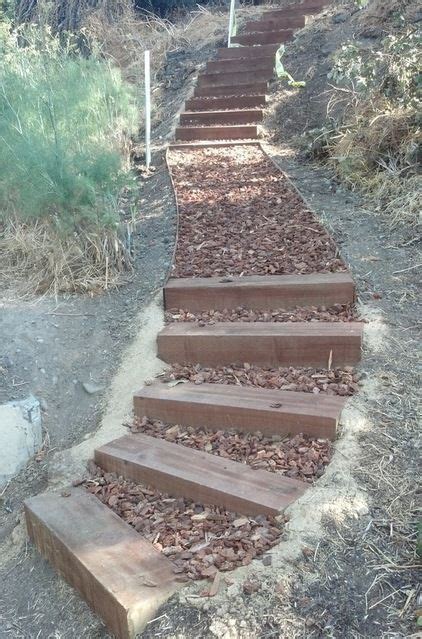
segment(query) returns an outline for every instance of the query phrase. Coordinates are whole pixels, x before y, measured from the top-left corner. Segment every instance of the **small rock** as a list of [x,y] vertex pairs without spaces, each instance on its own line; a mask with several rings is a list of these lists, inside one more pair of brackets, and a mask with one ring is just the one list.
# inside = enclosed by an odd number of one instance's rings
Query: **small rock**
[[332,19],[335,24],[343,23],[346,21],[348,17],[347,13],[339,13],[335,15],[334,15]]
[[92,395],[102,391],[105,389],[105,386],[89,382],[83,382],[82,385],[84,389],[88,394]]

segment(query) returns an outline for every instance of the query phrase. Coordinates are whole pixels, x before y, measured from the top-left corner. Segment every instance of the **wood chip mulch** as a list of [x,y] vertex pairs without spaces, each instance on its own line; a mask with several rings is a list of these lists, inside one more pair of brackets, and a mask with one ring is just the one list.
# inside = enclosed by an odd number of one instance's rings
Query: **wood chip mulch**
[[[93,477],[85,482],[85,487],[125,521],[132,526],[173,562],[176,580],[183,582],[192,579],[214,578],[221,571],[227,571],[250,564],[253,559],[260,556],[277,544],[282,533],[284,520],[282,516],[274,517],[260,515],[250,518],[216,507],[206,507],[184,498],[173,498],[161,492],[117,477],[110,473],[105,473],[91,462],[90,466]],[[203,596],[216,594],[207,589]]]
[[321,392],[331,395],[350,396],[359,390],[359,377],[352,367],[339,368],[330,370],[309,368],[263,368],[246,363],[242,366],[223,366],[216,368],[209,368],[198,365],[183,365],[175,363],[160,379],[164,382],[171,382],[177,380],[185,380],[198,384],[206,383],[229,384],[295,391],[310,392],[317,394]]
[[179,206],[179,234],[173,273],[174,277],[203,277],[232,275],[308,273],[346,271],[345,265],[339,256],[334,242],[286,178],[257,147],[237,146],[225,148],[173,151],[168,155]]
[[343,322],[357,321],[357,315],[354,305],[350,304],[344,305],[338,304],[328,308],[324,307],[304,307],[291,310],[278,309],[276,310],[251,310],[246,308],[240,307],[231,310],[225,309],[221,311],[212,310],[195,313],[190,312],[184,309],[171,309],[165,313],[165,319],[167,323],[176,322],[197,322],[201,325],[212,324],[220,322],[280,322],[345,321]]
[[265,437],[260,432],[248,433],[242,433],[234,431],[212,431],[205,428],[193,428],[166,424],[158,420],[151,420],[146,417],[135,420],[131,427],[131,432],[144,434],[239,462],[245,463],[253,468],[278,473],[288,477],[310,482],[321,476],[330,460],[331,443],[324,439],[315,439],[302,435],[298,435],[292,438],[279,436]]

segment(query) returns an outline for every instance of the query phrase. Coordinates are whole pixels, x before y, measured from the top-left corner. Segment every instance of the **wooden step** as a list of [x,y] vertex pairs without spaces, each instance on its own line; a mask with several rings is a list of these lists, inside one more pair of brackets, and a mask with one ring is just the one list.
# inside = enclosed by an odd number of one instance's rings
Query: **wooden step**
[[226,86],[216,86],[202,87],[196,86],[194,90],[194,97],[218,97],[222,96],[226,97],[235,96],[243,96],[260,95],[265,94],[268,88],[268,82],[264,81],[260,81],[253,84]]
[[197,87],[213,87],[224,86],[228,87],[249,84],[254,84],[258,81],[269,80],[273,77],[274,73],[273,67],[263,70],[243,71],[243,70],[227,73],[205,73],[198,76]]
[[233,309],[241,306],[245,308],[256,310],[293,309],[300,306],[331,306],[335,304],[345,304],[355,302],[355,285],[349,273],[319,273],[306,275],[234,276],[230,278],[213,277],[207,278],[171,278],[163,288],[165,309],[182,309],[192,312],[200,312],[208,309],[215,310]]
[[219,140],[242,139],[249,139],[258,138],[258,129],[257,125],[233,125],[231,126],[215,126],[189,127],[185,126],[176,128],[176,132],[175,136],[176,140],[183,140],[187,141],[198,140]]
[[168,423],[196,428],[203,427],[213,430],[228,430],[235,429],[242,432],[252,432],[259,431],[265,435],[294,435],[303,433],[313,437],[335,439],[337,424],[345,402],[345,398],[320,394],[275,390],[234,385],[180,383],[175,386],[158,383],[145,387],[134,395],[134,405],[135,415],[140,418],[145,416]]
[[286,30],[269,31],[261,32],[246,33],[238,35],[232,38],[232,42],[243,45],[251,45],[276,44],[281,44],[290,40],[293,38],[294,31],[286,29]]
[[219,48],[217,52],[217,59],[220,60],[247,59],[256,59],[257,57],[261,58],[263,56],[272,56],[274,57],[279,46],[280,45],[270,44],[268,45],[263,45],[258,48],[255,46],[233,47],[227,48]]
[[77,590],[118,639],[133,639],[141,632],[160,606],[176,589],[172,564],[147,541],[95,497],[83,489],[71,488],[60,494],[48,493],[31,498],[25,502],[25,512],[28,534],[43,557],[49,561],[63,578]]
[[166,326],[158,335],[158,356],[167,363],[192,364],[200,364],[206,366],[216,366],[249,363],[254,365],[271,367],[284,366],[327,367],[330,361],[333,368],[356,364],[361,360],[362,324],[357,322],[298,322],[272,323],[220,322],[203,326],[193,323],[176,322]]
[[275,64],[275,55],[270,55],[272,56],[258,57],[251,59],[213,60],[208,62],[206,68],[207,73],[222,73],[246,71],[250,72],[255,71],[268,70],[273,71]]
[[239,96],[215,98],[192,98],[187,100],[184,107],[189,111],[198,111],[203,110],[207,111],[212,110],[225,109],[229,110],[236,109],[251,109],[266,106],[266,95],[252,95],[250,96]]
[[108,472],[112,472],[136,482],[140,482],[154,487],[173,496],[182,496],[193,500],[198,503],[216,505],[241,514],[250,515],[264,514],[276,515],[303,494],[307,484],[274,473],[252,469],[244,464],[141,434],[123,436],[95,451],[95,463]]
[[263,111],[260,109],[251,109],[247,110],[208,111],[192,112],[185,112],[180,115],[180,125],[212,125],[221,124],[225,125],[234,124],[248,124],[261,122],[263,118]]
[[266,19],[268,18],[289,17],[299,15],[309,15],[316,14],[320,12],[330,4],[327,0],[306,0],[298,4],[291,5],[283,8],[266,11],[262,18]]
[[200,141],[173,143],[169,144],[169,149],[186,150],[191,150],[201,148],[224,148],[236,146],[255,146],[260,147],[260,140],[249,140],[217,141],[209,140],[211,141]]
[[252,32],[275,31],[289,28],[294,29],[303,28],[305,25],[305,15],[294,15],[289,17],[285,16],[280,18],[267,18],[265,13],[263,19],[256,21],[250,21],[246,22],[243,28],[243,32]]

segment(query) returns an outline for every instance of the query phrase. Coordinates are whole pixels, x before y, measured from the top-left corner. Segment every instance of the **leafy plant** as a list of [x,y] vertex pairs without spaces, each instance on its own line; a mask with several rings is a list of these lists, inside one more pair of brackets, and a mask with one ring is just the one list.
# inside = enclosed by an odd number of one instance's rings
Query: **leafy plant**
[[329,108],[330,121],[320,130],[315,132],[309,148],[313,155],[327,157],[335,166],[340,177],[352,188],[361,190],[371,198],[375,209],[388,215],[392,225],[405,220],[418,225],[420,217],[421,199],[421,184],[418,175],[422,145],[421,121],[422,103],[422,75],[420,71],[421,48],[421,35],[413,29],[405,29],[400,33],[387,36],[376,50],[368,50],[355,43],[344,45],[335,57],[333,67],[328,77],[335,82]]
[[123,82],[118,71],[95,55],[85,58],[78,54],[73,38],[52,36],[50,29],[31,24],[12,31],[7,23],[1,23],[0,29],[0,216],[4,219],[16,214],[22,220],[46,219],[62,232],[70,232],[81,227],[112,227],[117,223],[116,202],[120,188],[128,178],[128,168],[124,166],[121,148],[136,123],[136,102],[133,89]]

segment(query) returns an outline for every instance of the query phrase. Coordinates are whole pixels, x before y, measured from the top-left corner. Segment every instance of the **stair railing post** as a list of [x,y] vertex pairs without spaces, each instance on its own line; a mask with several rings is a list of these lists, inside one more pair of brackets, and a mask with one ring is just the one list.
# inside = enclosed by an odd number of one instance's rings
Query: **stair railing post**
[[229,49],[232,45],[231,44],[231,40],[233,31],[233,27],[235,18],[235,4],[236,0],[230,0],[229,24],[228,37],[228,45]]
[[144,53],[144,72],[145,78],[144,82],[145,86],[145,160],[146,168],[149,169],[151,162],[151,94],[150,71],[150,51],[146,50]]

